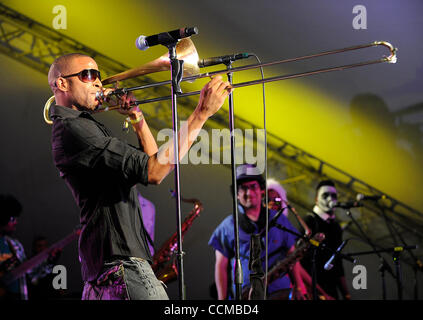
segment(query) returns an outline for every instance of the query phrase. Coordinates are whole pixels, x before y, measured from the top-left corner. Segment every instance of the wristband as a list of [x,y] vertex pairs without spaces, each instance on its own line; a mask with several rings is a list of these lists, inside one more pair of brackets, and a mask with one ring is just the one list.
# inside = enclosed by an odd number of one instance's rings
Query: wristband
[[131,119],[129,116],[126,120],[128,121],[129,119],[129,122],[133,125],[137,124],[138,123],[143,119],[144,119],[144,117],[142,113],[141,116],[135,119]]
[[[127,133],[129,129],[129,122],[133,125],[135,125],[140,122],[144,117],[142,113],[141,116],[134,120],[129,117],[126,118],[123,124],[123,126],[122,130],[126,132]],[[135,128],[134,129],[135,131]]]

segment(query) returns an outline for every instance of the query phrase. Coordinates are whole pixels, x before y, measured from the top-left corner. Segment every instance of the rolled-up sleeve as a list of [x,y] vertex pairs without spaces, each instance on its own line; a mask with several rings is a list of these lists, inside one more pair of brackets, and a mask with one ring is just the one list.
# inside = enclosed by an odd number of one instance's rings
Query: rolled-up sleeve
[[53,155],[55,163],[58,169],[63,172],[70,168],[74,169],[79,167],[105,170],[119,176],[127,181],[131,184],[140,183],[148,185],[148,169],[147,165],[149,157],[142,151],[114,137],[106,135],[97,125],[94,121],[83,118],[69,118],[55,121],[52,135]]
[[226,258],[231,259],[234,255],[232,234],[229,229],[230,229],[230,218],[226,218],[214,231],[208,243],[208,245],[212,247],[216,250],[222,253]]

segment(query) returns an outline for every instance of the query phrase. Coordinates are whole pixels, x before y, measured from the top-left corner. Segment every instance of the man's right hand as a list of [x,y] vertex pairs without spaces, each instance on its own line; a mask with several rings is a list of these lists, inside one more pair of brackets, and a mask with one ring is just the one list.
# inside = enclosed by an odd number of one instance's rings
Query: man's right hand
[[201,91],[199,102],[197,107],[195,111],[201,119],[206,120],[220,109],[228,95],[233,91],[228,81],[224,82],[219,74],[205,85]]

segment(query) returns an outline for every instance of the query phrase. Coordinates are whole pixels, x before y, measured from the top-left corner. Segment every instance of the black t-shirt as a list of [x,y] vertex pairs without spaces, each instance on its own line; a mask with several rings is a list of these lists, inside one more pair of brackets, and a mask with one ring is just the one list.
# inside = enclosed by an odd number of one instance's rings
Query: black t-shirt
[[[317,282],[327,293],[333,297],[337,298],[337,293],[336,289],[339,283],[339,277],[343,276],[344,274],[342,259],[337,256],[332,263],[334,267],[330,270],[325,270],[324,266],[332,255],[333,250],[336,250],[342,242],[342,230],[338,222],[332,219],[325,221],[316,214],[314,213],[307,215],[304,219],[304,221],[311,230],[313,235],[317,233],[325,233],[325,239],[322,243],[326,246],[331,249],[331,250],[317,249],[316,256],[316,272]],[[302,266],[306,269],[310,276],[312,275],[312,250],[309,250],[301,261]]]
[[80,220],[82,228],[79,240],[79,255],[82,267],[82,277],[84,281],[92,281],[98,276],[105,261],[113,259],[114,256],[135,257],[143,258],[151,262],[151,258],[146,240],[146,235],[136,189],[136,183],[148,184],[147,162],[149,158],[145,153],[112,136],[108,130],[88,113],[56,105],[53,110],[52,147],[54,162],[61,175],[71,190],[74,198],[80,209]]

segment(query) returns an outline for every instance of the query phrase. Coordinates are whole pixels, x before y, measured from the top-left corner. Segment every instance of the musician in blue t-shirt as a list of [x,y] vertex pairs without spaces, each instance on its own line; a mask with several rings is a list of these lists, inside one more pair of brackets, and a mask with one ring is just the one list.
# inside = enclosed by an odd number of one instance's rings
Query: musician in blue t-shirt
[[[262,202],[265,190],[264,180],[261,174],[257,174],[257,167],[250,165],[242,165],[237,168],[237,195],[239,206],[239,241],[240,255],[243,277],[242,289],[244,293],[250,287],[250,273],[249,269],[250,243],[251,235],[259,233],[265,228],[266,212]],[[216,258],[215,269],[215,281],[219,299],[235,299],[235,285],[233,277],[234,273],[235,251],[234,222],[231,214],[216,228],[209,241],[209,245],[215,249]],[[296,235],[272,226],[269,230],[268,253],[268,263],[269,269],[284,258],[295,249]],[[289,297],[292,285],[288,274],[268,284],[268,299],[285,299]],[[295,295],[297,299],[304,299],[306,290],[299,271],[300,266],[298,262],[292,267],[292,274],[295,281]],[[276,223],[293,231],[298,232],[282,213],[276,218]],[[262,244],[261,259],[264,271],[265,265],[265,250]],[[269,221],[276,215],[275,211],[269,209]],[[263,244],[265,243],[265,233],[263,232],[261,238]]]

